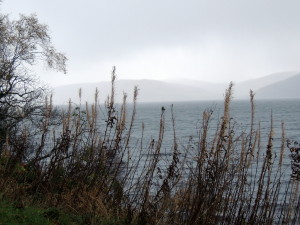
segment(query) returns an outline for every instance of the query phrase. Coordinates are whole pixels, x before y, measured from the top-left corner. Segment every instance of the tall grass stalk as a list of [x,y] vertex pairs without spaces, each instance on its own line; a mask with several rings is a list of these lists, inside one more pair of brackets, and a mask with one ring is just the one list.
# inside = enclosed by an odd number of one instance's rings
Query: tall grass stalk
[[[125,93],[121,105],[116,104],[115,93],[116,71],[114,67],[112,72],[111,93],[104,105],[99,104],[99,90],[95,90],[95,99],[93,104],[83,103],[76,105],[70,100],[68,106],[64,109],[53,107],[52,96],[45,99],[44,114],[36,117],[36,121],[27,121],[19,125],[14,135],[7,137],[6,142],[0,149],[0,195],[2,199],[8,199],[25,204],[38,204],[48,207],[58,207],[63,210],[83,216],[88,224],[101,224],[101,221],[112,219],[124,224],[299,224],[299,182],[282,169],[284,157],[286,139],[282,122],[282,140],[278,158],[274,152],[273,120],[271,115],[267,147],[263,145],[260,123],[255,121],[255,112],[254,93],[250,91],[250,131],[238,132],[234,118],[229,117],[233,86],[231,82],[225,93],[223,115],[220,119],[217,127],[210,126],[214,118],[214,111],[209,109],[203,112],[201,126],[198,131],[198,137],[191,137],[187,143],[180,143],[177,135],[176,116],[171,106],[171,114],[167,115],[165,108],[161,108],[161,117],[157,124],[157,139],[148,139],[144,135],[145,125],[136,123],[138,88],[134,88],[133,102],[130,112],[128,108],[127,97]],[[165,140],[166,116],[171,117],[173,137],[170,154],[164,154],[163,144]],[[293,153],[292,164],[300,160],[297,154],[300,149],[289,144],[289,148]],[[132,136],[137,127],[141,127],[141,135],[138,141]],[[79,99],[82,95],[82,90],[79,90]]]

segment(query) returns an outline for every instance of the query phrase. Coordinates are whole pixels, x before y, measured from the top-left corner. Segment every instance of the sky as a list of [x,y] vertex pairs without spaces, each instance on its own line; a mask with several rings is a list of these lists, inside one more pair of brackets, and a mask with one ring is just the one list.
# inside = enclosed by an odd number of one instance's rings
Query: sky
[[41,66],[35,69],[42,81],[54,86],[77,83],[106,81],[110,79],[112,66],[116,66],[118,79],[154,79],[158,80],[173,79],[185,79],[215,82],[237,82],[260,77],[273,73],[287,71],[300,71],[300,0],[163,0],[87,0],[83,1],[73,0],[3,0],[0,7],[1,13],[9,14],[11,18],[17,18],[20,13],[27,15],[35,12],[40,22],[48,25],[54,46],[61,52],[65,53],[68,58],[67,69],[67,75],[48,70]]

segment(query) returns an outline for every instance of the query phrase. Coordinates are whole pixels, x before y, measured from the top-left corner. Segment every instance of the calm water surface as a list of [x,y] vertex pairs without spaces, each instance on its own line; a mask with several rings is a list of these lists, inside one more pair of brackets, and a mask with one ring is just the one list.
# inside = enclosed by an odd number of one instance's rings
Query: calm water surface
[[[255,130],[260,125],[261,137],[261,145],[263,153],[260,157],[263,157],[268,141],[268,136],[270,132],[271,122],[273,119],[273,152],[275,157],[279,156],[282,132],[281,126],[284,121],[285,133],[285,137],[294,141],[300,141],[300,99],[298,100],[261,100],[255,101]],[[175,119],[176,133],[179,145],[179,149],[182,150],[187,147],[188,140],[194,139],[197,140],[202,121],[202,113],[208,109],[213,111],[213,115],[210,127],[211,137],[215,133],[217,124],[222,116],[223,110],[223,101],[201,101],[199,102],[178,102],[173,104],[173,111]],[[172,103],[138,103],[137,108],[137,116],[135,122],[133,138],[138,142],[141,136],[142,124],[144,124],[144,142],[145,147],[150,144],[150,140],[157,140],[159,132],[161,112],[164,107],[165,125],[165,132],[162,150],[166,157],[171,157],[173,139],[173,135],[171,107]],[[235,130],[239,135],[242,131],[248,134],[250,130],[251,112],[251,106],[249,101],[236,100],[232,101],[230,115],[235,123]],[[291,173],[291,162],[289,150],[286,147],[283,162],[283,171],[285,171],[284,182],[288,183]],[[286,189],[282,189],[279,193],[283,194]],[[275,167],[274,174],[277,171]],[[130,106],[128,110],[130,113]]]
[[[281,123],[284,121],[286,137],[292,139],[300,139],[300,100],[259,100],[255,102],[255,124],[257,127],[259,122],[260,124],[262,135],[268,135],[271,125],[271,117],[273,118],[274,138],[281,138]],[[200,102],[178,102],[173,104],[173,110],[175,118],[175,123],[177,135],[178,138],[182,138],[197,135],[197,131],[202,121],[202,113],[207,109],[213,110],[212,130],[214,124],[216,125],[222,115],[223,109],[223,101],[202,101]],[[165,117],[166,123],[165,128],[166,134],[165,139],[172,138],[171,107],[172,103],[138,103],[137,110],[136,126],[135,128],[138,133],[142,123],[144,122],[146,138],[157,138],[159,129],[159,122],[161,114],[161,108],[165,107]],[[249,101],[236,100],[231,102],[231,110],[230,115],[236,123],[236,126],[244,130],[249,130],[249,126],[251,118],[251,107]]]
[[[262,152],[266,149],[271,126],[271,122],[273,119],[273,152],[278,155],[280,151],[282,131],[281,125],[284,121],[285,133],[285,137],[294,141],[300,141],[300,99],[298,100],[259,100],[255,101],[255,130],[260,124]],[[202,113],[208,109],[213,111],[213,115],[210,125],[211,139],[216,130],[216,127],[222,116],[223,110],[223,101],[200,101],[198,102],[178,102],[173,104],[173,111],[175,119],[176,135],[181,150],[186,147],[187,143],[192,137],[196,142],[201,127],[202,119]],[[162,153],[171,154],[173,142],[173,135],[171,107],[172,103],[138,103],[137,108],[137,116],[135,122],[133,138],[137,143],[140,138],[142,131],[142,124],[144,124],[144,135],[143,142],[145,149],[151,140],[157,140],[159,132],[161,112],[162,107],[164,107],[165,125],[165,131],[162,149]],[[235,124],[236,136],[244,132],[248,134],[250,130],[251,112],[251,106],[249,101],[235,100],[231,101],[231,108],[230,115]],[[283,165],[288,170],[290,170],[290,161],[288,148],[286,148]],[[128,109],[130,113],[130,106]]]

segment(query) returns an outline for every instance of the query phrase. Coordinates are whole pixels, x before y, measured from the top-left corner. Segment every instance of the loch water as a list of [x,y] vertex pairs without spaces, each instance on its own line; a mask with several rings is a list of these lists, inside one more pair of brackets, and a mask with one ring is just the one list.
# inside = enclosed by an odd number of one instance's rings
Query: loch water
[[[144,150],[153,141],[158,141],[160,125],[160,119],[163,112],[164,122],[164,136],[162,145],[161,154],[167,155],[171,156],[174,137],[172,115],[174,116],[175,126],[175,132],[179,150],[187,149],[190,140],[197,142],[201,133],[202,119],[203,112],[206,110],[213,112],[209,128],[209,132],[211,140],[222,117],[224,105],[223,101],[198,101],[196,102],[177,102],[173,103],[169,102],[159,103],[138,103],[132,138],[137,142],[132,142],[132,146],[136,146],[143,135],[143,140]],[[284,133],[285,139],[294,142],[300,142],[300,99],[287,99],[283,100],[258,100],[254,101],[254,130],[260,130],[262,151],[266,150],[268,139],[272,125],[273,149],[275,157],[279,155],[282,142],[282,122],[284,125]],[[249,134],[251,121],[251,105],[249,100],[233,100],[230,105],[230,118],[237,136],[242,133]],[[291,164],[290,153],[285,142],[285,152],[283,162],[283,168],[286,170],[287,180],[291,173]],[[132,107],[128,107],[129,114]]]
[[[223,101],[200,101],[198,102],[178,102],[172,103],[168,102],[160,103],[138,103],[135,125],[135,129],[138,134],[140,133],[140,129],[143,123],[146,138],[157,138],[160,124],[160,119],[162,112],[162,108],[164,109],[165,127],[165,137],[167,143],[169,138],[172,138],[173,134],[172,129],[172,107],[175,120],[176,135],[179,139],[197,135],[202,122],[202,115],[205,110],[213,111],[212,124],[211,130],[218,123],[223,114]],[[271,127],[271,120],[273,121],[274,137],[275,139],[279,138],[280,140],[282,134],[281,127],[282,122],[284,123],[286,139],[287,138],[295,140],[300,139],[300,99],[288,99],[284,100],[256,100],[254,103],[254,123],[256,127],[260,124],[261,133],[265,136],[268,135]],[[251,105],[249,100],[233,100],[230,105],[230,116],[235,123],[237,128],[246,131],[250,128],[251,118]]]

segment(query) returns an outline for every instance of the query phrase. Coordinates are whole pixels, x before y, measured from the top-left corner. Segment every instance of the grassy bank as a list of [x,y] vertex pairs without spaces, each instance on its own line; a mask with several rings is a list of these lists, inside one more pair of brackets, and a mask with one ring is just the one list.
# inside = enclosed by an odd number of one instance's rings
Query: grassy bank
[[[293,150],[296,164],[299,147],[286,146],[286,139],[282,123],[282,139],[279,152],[274,152],[273,128],[271,117],[267,143],[263,145],[260,125],[255,120],[254,94],[250,92],[250,102],[252,113],[249,119],[251,123],[249,130],[238,132],[234,119],[230,115],[230,105],[232,94],[232,84],[225,93],[223,115],[218,120],[218,126],[212,129],[210,126],[214,112],[210,110],[203,111],[201,124],[196,137],[192,137],[187,143],[180,143],[176,133],[176,118],[172,112],[170,116],[173,123],[173,144],[166,155],[162,148],[165,128],[165,109],[162,107],[157,136],[149,141],[143,134],[144,124],[138,124],[142,127],[139,141],[132,139],[132,133],[135,126],[137,87],[134,91],[133,107],[128,111],[126,94],[121,105],[116,106],[114,96],[115,91],[114,87],[115,75],[113,70],[111,93],[106,102],[104,108],[98,104],[98,92],[96,91],[94,104],[73,105],[70,101],[68,109],[62,111],[52,106],[51,99],[46,99],[44,112],[31,121],[26,121],[16,126],[15,132],[6,137],[6,141],[1,146],[0,169],[0,186],[2,203],[7,215],[29,212],[32,208],[27,206],[37,205],[44,207],[33,210],[32,218],[45,219],[50,225],[54,221],[44,216],[50,211],[60,219],[65,215],[70,219],[69,224],[236,224],[291,224],[299,222],[298,208],[299,204],[299,182],[282,169],[282,163],[288,149]],[[23,209],[12,208],[19,203]]]
[[50,225],[59,224],[63,225],[72,224],[84,224],[84,219],[79,216],[68,214],[62,213],[61,210],[54,208],[45,209],[41,207],[36,207],[23,205],[18,202],[14,202],[14,203],[2,200],[0,203],[0,224],[5,225],[29,225],[27,224],[36,225]]
[[2,200],[0,203],[0,224],[3,225],[57,225],[82,225],[89,224],[93,219],[98,224],[108,225],[121,224],[125,224],[118,219],[111,218],[109,219],[98,218],[93,216],[92,219],[90,215],[80,214],[77,215],[73,214],[64,212],[64,209],[56,208],[43,208],[47,206],[34,206],[22,205],[18,202],[11,202]]

